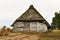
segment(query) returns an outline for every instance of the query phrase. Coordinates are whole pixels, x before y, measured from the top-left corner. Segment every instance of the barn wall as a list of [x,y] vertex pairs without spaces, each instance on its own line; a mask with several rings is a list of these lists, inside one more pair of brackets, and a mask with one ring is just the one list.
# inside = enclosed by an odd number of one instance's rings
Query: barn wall
[[32,31],[37,32],[43,32],[47,31],[47,25],[42,23],[36,22],[18,22],[15,24],[14,25],[15,30],[13,31],[17,31],[30,32],[34,32]]
[[47,25],[42,23],[36,22],[30,22],[30,31],[32,31],[43,32],[47,31]]
[[18,23],[14,24],[14,30],[17,31],[29,31],[30,27],[30,23],[28,22],[16,22]]
[[15,22],[14,26],[14,30],[12,31],[17,32],[18,31],[17,28],[17,24]]
[[42,23],[37,22],[37,32],[43,32],[47,31],[47,25]]

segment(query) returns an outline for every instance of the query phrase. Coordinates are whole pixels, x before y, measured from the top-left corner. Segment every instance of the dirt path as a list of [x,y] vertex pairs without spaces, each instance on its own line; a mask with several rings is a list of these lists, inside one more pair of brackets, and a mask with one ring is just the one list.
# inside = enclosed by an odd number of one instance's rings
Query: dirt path
[[38,39],[38,35],[34,35],[26,34],[14,34],[16,35],[5,36],[4,38],[4,36],[0,38],[0,40],[37,40]]

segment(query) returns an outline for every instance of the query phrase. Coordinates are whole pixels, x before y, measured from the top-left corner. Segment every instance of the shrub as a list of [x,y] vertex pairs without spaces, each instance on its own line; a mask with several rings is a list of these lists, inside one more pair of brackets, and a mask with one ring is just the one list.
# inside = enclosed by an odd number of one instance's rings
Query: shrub
[[9,34],[9,32],[6,28],[5,26],[1,29],[0,34],[0,36],[5,36]]

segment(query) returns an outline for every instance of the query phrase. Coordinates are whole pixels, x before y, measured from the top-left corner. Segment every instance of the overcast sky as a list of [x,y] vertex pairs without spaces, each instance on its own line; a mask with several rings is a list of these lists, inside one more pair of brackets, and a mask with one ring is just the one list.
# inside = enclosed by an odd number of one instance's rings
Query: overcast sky
[[0,27],[3,27],[5,24],[7,27],[11,27],[9,26],[21,15],[28,9],[31,4],[35,7],[42,16],[51,24],[52,20],[52,17],[54,17],[54,14],[57,10],[57,13],[60,9],[60,0],[0,0]]

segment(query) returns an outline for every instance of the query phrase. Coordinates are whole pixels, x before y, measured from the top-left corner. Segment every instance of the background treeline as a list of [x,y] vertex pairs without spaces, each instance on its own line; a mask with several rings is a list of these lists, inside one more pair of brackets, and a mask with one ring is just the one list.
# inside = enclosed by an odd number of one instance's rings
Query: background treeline
[[55,17],[53,17],[51,25],[51,29],[55,29],[59,30],[60,28],[60,12],[58,13],[59,12],[55,12]]

